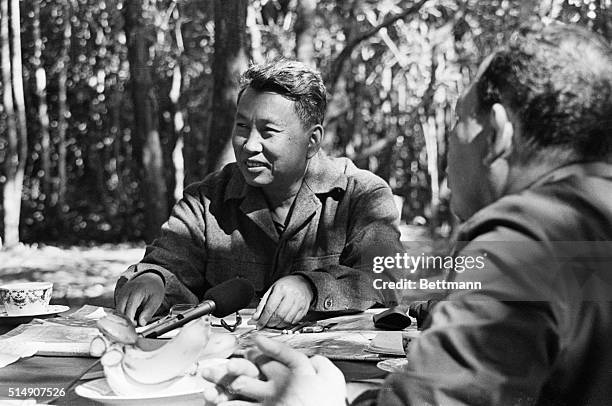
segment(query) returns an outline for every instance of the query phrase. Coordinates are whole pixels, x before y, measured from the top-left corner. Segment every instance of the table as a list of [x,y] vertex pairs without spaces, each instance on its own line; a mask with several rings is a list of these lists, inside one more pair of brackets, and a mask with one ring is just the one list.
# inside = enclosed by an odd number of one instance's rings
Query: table
[[[29,388],[50,388],[56,395],[59,390],[64,389],[75,379],[82,375],[97,359],[86,357],[58,357],[34,356],[29,358],[22,359],[0,370],[0,399],[25,399],[29,397],[9,397],[10,390]],[[375,388],[387,374],[383,371],[378,369],[375,362],[357,361],[333,361],[344,373],[348,384],[347,388],[350,394],[349,398],[355,398],[362,390]],[[52,402],[56,405],[92,405],[97,404],[75,395],[74,388]],[[102,368],[98,365],[85,377],[97,378],[101,376]],[[39,403],[47,403],[54,398],[52,394],[35,397]],[[369,311],[362,316],[364,321],[371,320],[371,313],[382,311],[378,309],[377,311]],[[6,332],[6,328],[0,328],[0,333]],[[374,380],[373,383],[364,383],[365,380]],[[354,327],[359,327],[360,320]],[[370,329],[375,330],[371,324]]]
[[[17,362],[0,370],[0,399],[25,399],[29,397],[9,397],[9,388],[54,388],[56,391],[67,387],[72,380],[80,376],[97,359],[91,358],[59,357],[50,357],[34,356]],[[382,380],[386,373],[377,369],[372,362],[336,361],[335,364],[344,372],[348,385],[348,389],[352,394],[351,398],[356,397],[358,393],[364,390],[377,387],[375,381],[369,384],[360,380],[380,378]],[[59,406],[66,405],[98,405],[96,403],[80,397],[72,389],[51,403]],[[38,396],[37,401],[41,403],[46,403],[53,399],[53,396]],[[100,377],[96,372],[102,374],[101,367],[98,366],[86,375]]]

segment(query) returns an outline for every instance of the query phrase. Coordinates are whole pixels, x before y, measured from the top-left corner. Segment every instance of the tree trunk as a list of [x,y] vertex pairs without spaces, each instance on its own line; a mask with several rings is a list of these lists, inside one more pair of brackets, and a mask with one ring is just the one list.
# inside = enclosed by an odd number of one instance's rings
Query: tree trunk
[[[5,172],[6,180],[3,186],[4,232],[4,246],[9,247],[16,246],[19,242],[19,228],[21,201],[25,164],[25,156],[20,155],[23,146],[17,128],[17,119],[13,99],[13,82],[11,76],[13,58],[11,58],[9,39],[9,0],[0,0],[0,49],[3,90],[3,103],[6,116],[7,149],[5,157]],[[20,36],[20,30],[16,30],[16,35]],[[16,17],[19,18],[19,12]]]
[[17,122],[19,133],[19,153],[20,165],[25,167],[27,155],[27,129],[25,107],[25,102],[23,84],[22,59],[21,50],[21,44],[20,7],[19,0],[11,0],[11,27],[13,36],[12,39],[12,60],[11,65],[12,71],[13,91],[15,102]]
[[41,59],[43,46],[40,29],[40,6],[41,0],[34,0],[33,5],[33,30],[34,50],[33,67],[35,70],[36,88],[36,92],[38,99],[38,117],[40,126],[41,148],[41,166],[43,171],[42,188],[46,202],[51,202],[51,162],[50,158],[51,150],[48,109],[46,91],[46,74]]
[[[182,91],[182,80],[181,65],[177,63],[174,68],[173,75],[172,87],[169,93],[169,98],[173,106],[172,121],[174,137],[169,161],[172,168],[172,188],[168,187],[168,193],[171,199],[172,205],[183,196],[184,180],[183,143],[183,128],[184,126],[182,110],[179,102]],[[180,49],[182,53],[182,48],[178,48]]]
[[142,182],[140,186],[141,197],[144,204],[145,226],[145,241],[151,241],[158,235],[161,225],[169,215],[163,169],[163,156],[158,128],[158,109],[153,80],[153,74],[149,52],[153,35],[149,35],[152,24],[145,23],[144,4],[154,7],[147,2],[133,0],[125,3],[124,8],[125,29],[128,47],[128,56],[134,114],[134,128],[132,140],[135,154],[138,158]]
[[[12,246],[18,243],[19,238],[18,231],[18,220],[15,227],[14,200],[15,202],[14,189],[15,179],[19,162],[17,142],[18,139],[15,121],[15,115],[12,94],[11,69],[11,60],[10,60],[8,0],[0,0],[0,52],[3,96],[3,106],[6,117],[6,127],[7,149],[4,162],[6,179],[3,185],[3,209],[4,243],[8,246]],[[16,219],[20,219],[18,213]]]
[[428,172],[430,176],[430,187],[431,193],[430,208],[431,212],[430,217],[430,225],[432,233],[438,225],[438,215],[440,200],[438,161],[438,146],[436,122],[435,118],[431,116],[422,118],[421,124],[426,146],[427,166]]
[[257,15],[259,11],[251,4],[249,4],[247,12],[247,19],[246,23],[248,31],[250,35],[251,51],[251,57],[252,61],[256,64],[260,64],[264,63],[265,59],[263,53],[262,36],[259,27]]
[[423,109],[423,114],[420,119],[423,134],[425,142],[427,161],[427,169],[430,176],[430,185],[431,195],[430,208],[431,212],[430,217],[430,231],[433,233],[438,225],[438,215],[440,199],[438,160],[438,131],[436,125],[436,118],[432,115],[434,96],[437,85],[437,80],[436,73],[438,65],[437,57],[438,53],[435,45],[431,51],[431,57],[430,78],[428,86],[421,100],[420,104]]
[[57,162],[58,178],[57,197],[58,195],[57,207],[60,209],[57,211],[58,225],[63,223],[61,220],[65,211],[67,211],[66,201],[67,179],[66,159],[67,159],[66,137],[68,126],[69,109],[67,102],[67,83],[68,75],[67,71],[70,60],[71,34],[72,34],[70,21],[72,12],[71,9],[72,0],[65,3],[63,14],[64,14],[63,41],[60,56],[57,67],[58,69],[58,141],[57,145],[58,155]]
[[315,34],[313,24],[316,13],[316,0],[304,0],[298,2],[297,11],[297,17],[295,25],[296,45],[296,55],[297,59],[310,66],[314,66],[314,38]]
[[246,27],[247,1],[243,0],[228,1],[224,0],[215,0],[214,7],[215,33],[213,70],[213,86],[212,105],[209,130],[208,173],[217,170],[235,159],[231,146],[231,136],[236,107],[236,100],[238,92],[238,76],[247,68]]

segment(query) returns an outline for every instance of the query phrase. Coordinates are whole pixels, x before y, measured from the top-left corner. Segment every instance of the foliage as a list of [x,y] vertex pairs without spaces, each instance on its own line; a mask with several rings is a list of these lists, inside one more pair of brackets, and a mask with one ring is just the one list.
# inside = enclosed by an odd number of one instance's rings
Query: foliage
[[[395,193],[405,197],[404,217],[408,222],[420,217],[438,226],[450,222],[444,176],[446,140],[453,123],[453,105],[483,56],[501,44],[513,30],[530,19],[553,20],[583,24],[611,39],[610,0],[559,0],[537,1],[503,0],[429,0],[416,12],[406,16],[357,44],[348,57],[337,82],[331,83],[333,90],[326,122],[326,149],[330,154],[351,156],[359,166],[370,169],[388,180]],[[22,202],[21,236],[23,241],[104,242],[142,239],[144,205],[139,190],[141,186],[132,149],[134,110],[129,93],[131,88],[122,10],[125,0],[34,0],[40,3],[41,36],[43,40],[42,63],[46,75],[51,137],[51,173],[42,170],[43,146],[41,142],[32,29],[34,23],[33,2],[21,1],[21,20],[29,148]],[[214,28],[212,2],[184,0],[144,1],[151,30],[149,54],[153,56],[161,147],[163,151],[169,202],[173,202],[184,178],[187,184],[205,175],[209,112],[211,105]],[[320,0],[313,19],[314,62],[328,80],[333,64],[350,41],[418,2],[411,0],[356,0],[344,1]],[[295,57],[295,25],[298,18],[297,0],[254,0],[249,2],[248,34],[252,58]],[[58,204],[58,80],[61,68],[68,73],[67,190],[64,206]],[[64,69],[61,64],[65,19],[72,25],[68,64]],[[0,113],[0,161],[6,148],[5,113]],[[43,185],[46,181],[53,185],[46,195]]]

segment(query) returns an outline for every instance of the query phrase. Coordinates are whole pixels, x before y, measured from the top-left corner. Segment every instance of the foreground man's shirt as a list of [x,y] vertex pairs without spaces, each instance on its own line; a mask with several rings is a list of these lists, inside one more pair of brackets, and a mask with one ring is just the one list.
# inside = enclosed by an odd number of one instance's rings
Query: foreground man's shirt
[[379,396],[378,405],[610,405],[612,397],[612,249],[612,166],[603,162],[560,168],[520,193],[506,196],[477,213],[461,228],[458,240],[466,242],[459,254],[486,255],[486,269],[452,274],[456,281],[482,281],[482,290],[469,292],[453,291],[433,309],[430,328],[409,348],[407,373],[389,375]]
[[174,303],[197,303],[208,288],[234,277],[242,277],[251,281],[260,295],[281,277],[292,274],[304,275],[315,289],[314,311],[363,310],[377,303],[388,306],[397,304],[397,292],[373,289],[372,279],[396,280],[404,277],[394,269],[377,275],[372,272],[371,255],[392,255],[403,250],[399,240],[398,215],[389,186],[381,179],[370,172],[359,169],[347,158],[330,158],[319,154],[312,159],[294,204],[289,222],[280,237],[261,189],[247,185],[235,164],[231,164],[186,188],[183,199],[177,203],[168,222],[163,225],[161,237],[148,246],[142,262],[127,269],[117,284],[117,290],[128,280],[144,272],[155,271],[165,278],[166,294],[160,312],[166,311]]

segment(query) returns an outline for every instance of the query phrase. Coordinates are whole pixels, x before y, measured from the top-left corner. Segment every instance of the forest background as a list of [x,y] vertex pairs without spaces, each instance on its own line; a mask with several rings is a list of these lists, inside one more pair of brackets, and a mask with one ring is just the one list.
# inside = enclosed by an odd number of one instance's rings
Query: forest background
[[522,24],[535,21],[546,23],[555,20],[583,25],[609,39],[612,35],[611,0],[381,0],[251,0],[0,0],[0,165],[0,237],[5,252],[12,252],[13,268],[4,261],[4,269],[20,270],[25,259],[37,253],[23,247],[58,245],[63,247],[152,241],[185,186],[232,160],[230,138],[237,93],[236,77],[250,64],[281,56],[300,60],[322,71],[329,95],[324,148],[330,155],[350,157],[359,167],[371,170],[386,180],[399,200],[404,223],[421,226],[434,238],[448,238],[455,224],[448,208],[449,193],[445,176],[447,140],[454,121],[454,104],[484,56],[504,42]]
[[0,111],[1,214],[0,231],[5,246],[37,242],[70,244],[152,240],[185,186],[233,159],[229,143],[236,100],[236,78],[249,64],[280,56],[299,59],[322,71],[330,96],[324,149],[330,154],[346,156],[385,179],[403,200],[402,216],[408,223],[427,224],[433,232],[448,234],[450,220],[445,172],[447,139],[453,124],[453,104],[484,56],[501,44],[514,29],[531,20],[558,20],[586,25],[609,39],[612,32],[610,0],[517,1],[431,0],[338,1],[292,0],[130,0],[0,0],[1,27],[0,36],[3,99]]

